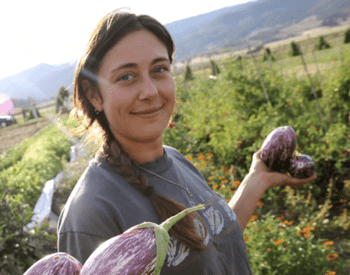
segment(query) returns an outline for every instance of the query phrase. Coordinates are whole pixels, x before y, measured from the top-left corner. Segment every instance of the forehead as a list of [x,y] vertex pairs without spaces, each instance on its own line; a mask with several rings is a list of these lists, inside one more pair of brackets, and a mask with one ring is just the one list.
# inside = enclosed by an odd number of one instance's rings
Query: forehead
[[154,58],[163,57],[168,58],[168,54],[167,49],[163,42],[160,41],[159,38],[152,33],[146,30],[139,30],[127,35],[109,50],[102,60],[101,69],[105,67],[116,66],[128,63],[134,63],[151,62]]

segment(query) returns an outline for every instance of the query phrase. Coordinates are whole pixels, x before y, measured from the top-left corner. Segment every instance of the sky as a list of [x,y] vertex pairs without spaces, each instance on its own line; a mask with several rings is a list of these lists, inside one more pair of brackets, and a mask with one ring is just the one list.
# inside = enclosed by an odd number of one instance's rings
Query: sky
[[0,79],[20,72],[41,63],[53,64],[61,64],[77,60],[80,56],[88,41],[90,35],[99,20],[108,13],[118,8],[126,7],[136,14],[148,14],[164,24],[216,10],[226,7],[248,2],[248,0],[194,0],[161,1],[157,0],[129,0],[125,1],[111,0],[60,0],[56,1],[48,0],[20,0],[18,1],[4,1],[0,6],[0,58],[1,62],[0,71]]

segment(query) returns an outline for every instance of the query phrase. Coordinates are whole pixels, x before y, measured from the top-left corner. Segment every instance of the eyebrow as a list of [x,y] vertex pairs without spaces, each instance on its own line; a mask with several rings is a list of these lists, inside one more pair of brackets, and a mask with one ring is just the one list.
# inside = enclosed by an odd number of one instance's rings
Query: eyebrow
[[[133,68],[137,67],[137,63],[127,63],[125,64],[124,64],[115,69],[114,69],[109,73],[112,73],[118,70],[126,68]],[[159,57],[152,60],[151,65],[153,65],[159,62],[166,61],[170,62],[171,61],[167,58],[165,57]]]

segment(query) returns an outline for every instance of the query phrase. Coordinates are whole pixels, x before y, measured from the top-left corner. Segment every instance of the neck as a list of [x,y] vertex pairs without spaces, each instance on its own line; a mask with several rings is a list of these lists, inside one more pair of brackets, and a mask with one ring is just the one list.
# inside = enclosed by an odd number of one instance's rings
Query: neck
[[119,136],[117,140],[119,142],[123,149],[130,157],[132,159],[139,165],[148,162],[150,162],[160,157],[164,154],[163,147],[163,139],[161,135],[158,139],[152,141],[146,142],[134,140],[128,140],[124,139]]

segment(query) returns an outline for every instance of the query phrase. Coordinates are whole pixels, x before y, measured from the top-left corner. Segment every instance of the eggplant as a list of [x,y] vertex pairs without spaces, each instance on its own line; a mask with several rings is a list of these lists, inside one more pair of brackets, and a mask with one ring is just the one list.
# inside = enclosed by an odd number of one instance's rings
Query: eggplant
[[293,128],[289,126],[281,126],[272,131],[267,137],[264,142],[260,150],[260,158],[264,161],[268,168],[277,172],[283,173],[288,171],[290,165],[290,161],[296,148],[297,140],[296,134]]
[[82,264],[76,259],[70,255],[66,253],[62,252],[51,254],[44,257],[38,261],[27,270],[23,275],[37,275],[41,274],[50,275],[79,275],[82,268]]
[[123,274],[150,274],[159,275],[165,260],[170,238],[168,231],[173,225],[188,214],[194,211],[200,210],[205,208],[202,203],[194,207],[186,209],[165,221],[160,225],[150,222],[145,222],[129,229],[122,234],[112,238],[103,243],[92,253],[84,264],[80,274],[82,275]]
[[311,176],[315,173],[315,164],[313,160],[310,156],[303,154],[299,154],[301,155],[297,155],[291,159],[290,164],[290,166],[288,171],[291,175],[293,177],[301,179],[310,177]]

